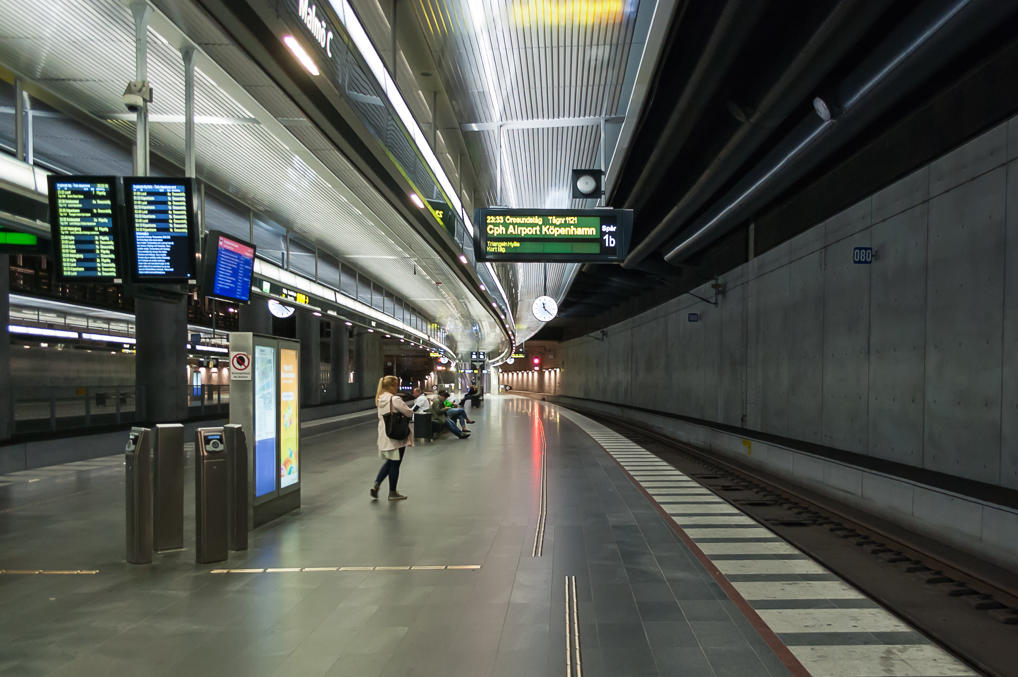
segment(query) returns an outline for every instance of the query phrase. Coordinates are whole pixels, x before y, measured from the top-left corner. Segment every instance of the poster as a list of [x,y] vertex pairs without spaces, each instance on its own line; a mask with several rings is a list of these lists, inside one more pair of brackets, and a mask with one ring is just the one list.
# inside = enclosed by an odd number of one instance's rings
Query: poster
[[299,478],[299,462],[298,367],[298,352],[293,349],[280,349],[280,444],[281,448],[280,459],[280,489],[297,483]]
[[254,410],[255,430],[254,460],[255,496],[259,497],[273,492],[276,488],[276,478],[274,470],[276,466],[276,390],[275,348],[268,346],[255,346]]

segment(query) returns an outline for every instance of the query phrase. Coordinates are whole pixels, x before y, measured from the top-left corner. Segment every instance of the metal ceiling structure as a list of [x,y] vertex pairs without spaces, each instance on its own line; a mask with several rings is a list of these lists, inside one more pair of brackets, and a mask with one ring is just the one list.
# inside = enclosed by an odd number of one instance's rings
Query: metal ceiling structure
[[[462,349],[478,349],[496,353],[507,344],[493,316],[418,233],[259,67],[255,67],[237,45],[190,3],[172,3],[173,18],[155,11],[149,31],[148,69],[155,96],[150,108],[152,149],[170,161],[183,166],[184,130],[184,72],[179,49],[196,46],[196,160],[198,177],[286,226],[291,232],[348,262],[381,282],[451,330]],[[19,0],[0,0],[0,62],[31,84],[78,108],[80,113],[131,139],[134,134],[133,116],[123,115],[120,94],[126,82],[134,78],[134,28],[130,8],[117,0],[59,0],[28,10]]]
[[[424,38],[480,183],[474,197],[475,206],[500,205],[519,208],[590,208],[597,202],[571,198],[570,171],[575,168],[604,168],[612,153],[642,51],[642,43],[655,3],[650,0],[623,0],[560,2],[543,0],[411,0],[418,33]],[[529,310],[534,298],[545,293],[545,267],[541,264],[512,264],[511,282],[517,294],[516,325],[519,341],[534,335],[542,325]],[[561,301],[580,268],[577,264],[547,264],[547,293]]]

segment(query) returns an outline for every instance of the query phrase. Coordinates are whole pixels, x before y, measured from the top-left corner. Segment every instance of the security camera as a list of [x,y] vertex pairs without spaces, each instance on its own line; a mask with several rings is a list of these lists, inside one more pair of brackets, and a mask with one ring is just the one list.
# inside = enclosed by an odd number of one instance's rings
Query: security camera
[[153,100],[151,88],[147,81],[131,81],[128,84],[122,96],[122,101],[129,112],[136,113],[141,110],[145,103]]

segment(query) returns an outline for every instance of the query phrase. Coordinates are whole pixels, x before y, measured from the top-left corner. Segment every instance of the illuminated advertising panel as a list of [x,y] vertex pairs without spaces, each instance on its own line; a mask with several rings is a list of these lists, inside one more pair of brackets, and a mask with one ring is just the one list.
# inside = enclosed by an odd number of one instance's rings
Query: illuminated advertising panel
[[116,179],[111,177],[64,176],[48,175],[49,201],[53,248],[56,259],[58,276],[64,280],[87,281],[109,281],[120,277],[119,258],[120,224],[116,194]]
[[615,262],[623,260],[628,252],[633,220],[632,210],[597,209],[591,210],[566,210],[478,209],[476,215],[479,236],[476,241],[478,261],[554,262]]
[[137,177],[124,179],[127,219],[133,276],[136,281],[163,282],[185,282],[194,277],[194,213],[191,181],[187,179],[162,179]]
[[255,497],[259,497],[276,491],[276,435],[277,427],[275,348],[271,346],[256,345],[254,367],[254,425],[255,429],[254,454]]
[[299,441],[298,352],[292,349],[282,348],[279,353],[280,367],[279,371],[280,409],[280,467],[279,471],[280,489],[296,484],[299,479]]

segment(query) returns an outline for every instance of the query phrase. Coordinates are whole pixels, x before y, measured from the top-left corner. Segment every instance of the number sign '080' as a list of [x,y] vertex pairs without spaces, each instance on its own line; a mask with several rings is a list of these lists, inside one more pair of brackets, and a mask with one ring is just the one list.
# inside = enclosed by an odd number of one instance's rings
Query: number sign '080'
[[581,210],[532,210],[478,209],[476,221],[479,227],[479,236],[477,240],[477,259],[481,261],[560,262],[610,262],[622,260],[627,255],[632,225],[632,211],[607,209]]

